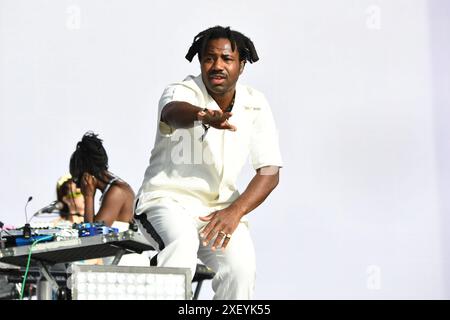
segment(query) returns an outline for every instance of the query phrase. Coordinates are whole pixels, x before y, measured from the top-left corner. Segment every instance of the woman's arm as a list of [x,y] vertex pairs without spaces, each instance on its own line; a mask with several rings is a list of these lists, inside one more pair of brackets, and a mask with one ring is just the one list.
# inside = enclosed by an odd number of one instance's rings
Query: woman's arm
[[95,214],[94,202],[96,190],[96,178],[88,173],[84,173],[81,179],[80,186],[81,191],[83,195],[85,204],[84,215],[84,222],[92,223],[94,220],[94,212]]

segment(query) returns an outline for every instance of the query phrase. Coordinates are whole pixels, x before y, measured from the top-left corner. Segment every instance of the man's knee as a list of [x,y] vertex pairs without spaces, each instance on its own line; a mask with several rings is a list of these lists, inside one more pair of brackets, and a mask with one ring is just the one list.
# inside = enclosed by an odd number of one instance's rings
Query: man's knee
[[255,279],[256,273],[256,269],[254,265],[254,264],[249,263],[251,264],[238,264],[230,268],[230,275],[229,275],[233,280],[235,282],[239,283],[243,283],[248,282],[253,283]]
[[199,241],[198,237],[189,232],[184,232],[171,239],[171,242],[166,243],[162,250],[157,254],[157,258],[153,262],[153,264],[162,267],[175,267],[190,268],[193,276],[195,272],[195,268],[197,260],[197,254],[199,245]]
[[213,280],[213,289],[216,293],[213,299],[227,300],[232,299],[232,300],[236,299],[243,300],[251,299],[253,295],[255,285],[256,269],[254,265],[250,263],[248,264],[238,263],[240,264],[234,264],[223,268],[216,276]]

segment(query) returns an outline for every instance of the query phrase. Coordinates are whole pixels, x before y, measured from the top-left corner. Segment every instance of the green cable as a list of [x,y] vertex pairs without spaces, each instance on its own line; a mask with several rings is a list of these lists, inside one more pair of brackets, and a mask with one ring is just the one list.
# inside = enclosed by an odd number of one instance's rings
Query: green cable
[[39,242],[44,240],[48,240],[52,238],[52,236],[48,236],[40,239],[35,240],[30,247],[26,269],[23,280],[22,285],[20,296],[20,300],[23,300],[23,296],[25,288],[25,285],[30,266],[31,258],[32,251],[35,245]]

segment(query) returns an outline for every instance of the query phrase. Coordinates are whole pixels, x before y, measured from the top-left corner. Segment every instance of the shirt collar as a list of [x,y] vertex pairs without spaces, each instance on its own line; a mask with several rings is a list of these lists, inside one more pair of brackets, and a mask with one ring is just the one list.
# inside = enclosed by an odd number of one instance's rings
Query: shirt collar
[[[207,90],[206,87],[203,82],[201,74],[194,78],[194,80],[199,87],[202,93],[205,98],[205,102],[206,106],[208,106],[212,109],[219,110],[220,108],[216,102],[210,95]],[[237,108],[240,104],[242,92],[242,91],[241,87],[237,81],[235,89],[236,90],[235,97],[234,106],[232,112],[236,111]]]

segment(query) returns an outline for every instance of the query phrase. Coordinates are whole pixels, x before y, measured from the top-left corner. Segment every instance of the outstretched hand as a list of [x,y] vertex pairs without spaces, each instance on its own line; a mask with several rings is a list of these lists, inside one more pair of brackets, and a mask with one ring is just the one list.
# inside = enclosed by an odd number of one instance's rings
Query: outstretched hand
[[235,131],[238,129],[227,121],[232,116],[232,112],[224,112],[221,110],[214,110],[206,109],[205,111],[201,111],[197,113],[197,119],[203,123],[211,126],[217,129],[225,129]]

